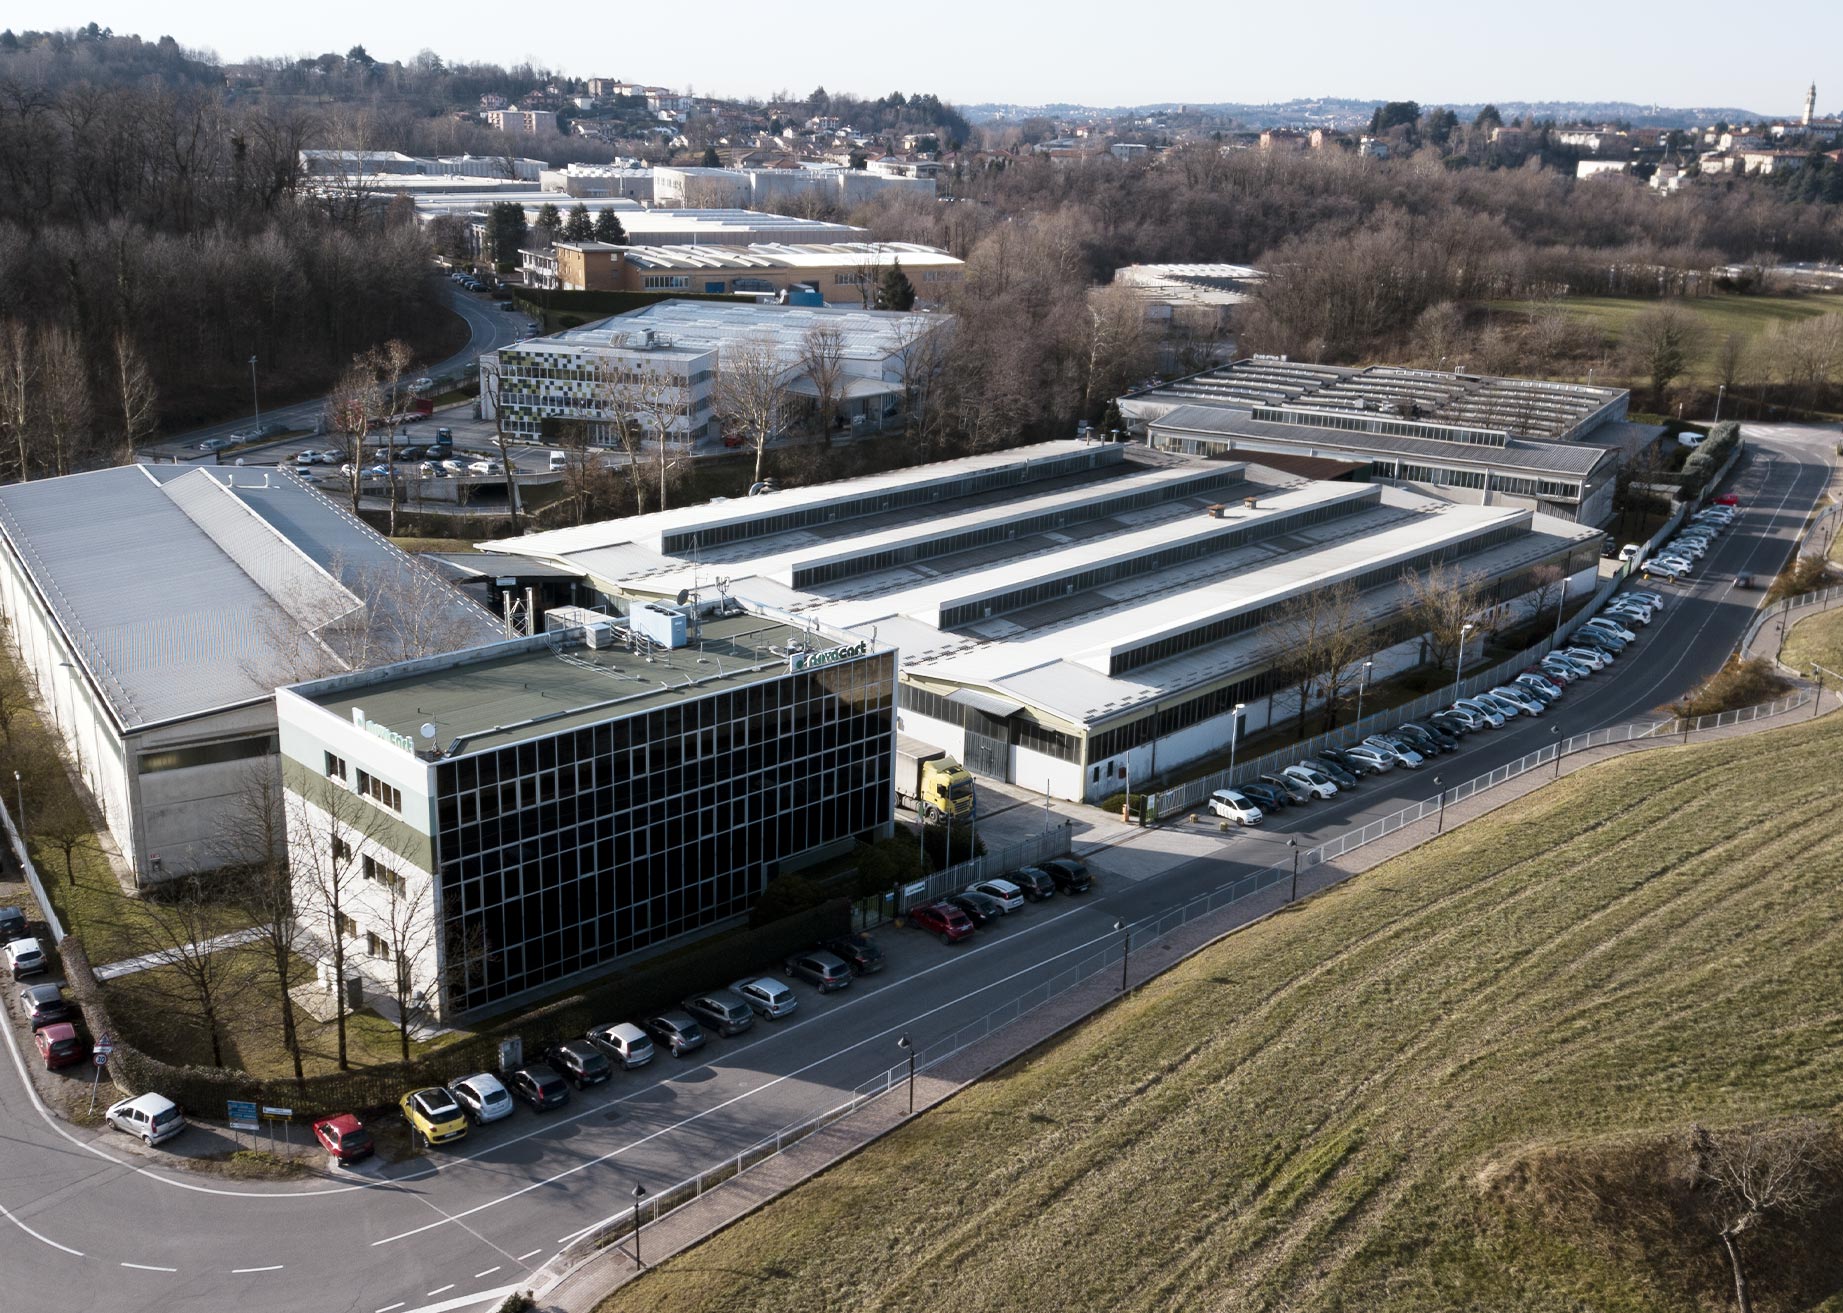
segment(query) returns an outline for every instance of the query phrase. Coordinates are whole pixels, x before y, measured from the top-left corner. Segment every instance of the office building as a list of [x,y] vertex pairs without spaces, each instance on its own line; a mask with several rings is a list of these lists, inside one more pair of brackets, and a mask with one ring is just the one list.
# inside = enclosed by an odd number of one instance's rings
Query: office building
[[759,243],[743,246],[662,245],[653,246],[561,241],[546,250],[520,252],[526,282],[538,287],[599,291],[675,291],[714,295],[735,294],[771,295],[803,284],[829,304],[862,305],[867,295],[874,300],[879,280],[888,269],[899,264],[913,287],[920,305],[936,304],[964,277],[964,262],[936,248],[903,242]]

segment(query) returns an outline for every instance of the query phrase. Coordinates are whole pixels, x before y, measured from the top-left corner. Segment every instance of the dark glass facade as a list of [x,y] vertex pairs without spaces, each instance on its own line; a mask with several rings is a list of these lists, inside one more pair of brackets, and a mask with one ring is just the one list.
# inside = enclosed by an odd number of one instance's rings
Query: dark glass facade
[[895,655],[886,652],[773,678],[609,721],[446,761],[436,770],[436,840],[449,1002],[456,1010],[480,1007],[747,911],[781,862],[810,850],[872,831],[891,821]]

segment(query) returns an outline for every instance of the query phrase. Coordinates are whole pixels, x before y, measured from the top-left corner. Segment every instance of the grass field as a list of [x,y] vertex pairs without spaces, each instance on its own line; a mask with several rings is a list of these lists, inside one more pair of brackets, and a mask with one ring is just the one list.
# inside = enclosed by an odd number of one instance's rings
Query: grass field
[[[1843,672],[1843,608],[1810,616],[1794,624],[1781,650],[1780,659],[1787,665],[1808,675],[1813,662],[1831,671]],[[1827,675],[1827,687],[1836,688],[1836,680]]]
[[[1783,297],[1716,294],[1671,302],[1693,313],[1703,326],[1703,338],[1689,374],[1693,381],[1712,391],[1720,381],[1713,362],[1722,341],[1730,332],[1757,339],[1772,324],[1843,312],[1843,295],[1809,293]],[[1601,331],[1611,358],[1624,330],[1633,319],[1660,304],[1655,298],[1617,297],[1569,297],[1554,301],[1492,301],[1491,309],[1533,316],[1557,307]],[[1595,378],[1607,378],[1608,371],[1598,371]],[[1623,368],[1614,362],[1611,373]]]
[[[1531,1179],[1530,1166],[1685,1129],[1786,1113],[1836,1117],[1843,1083],[1843,840],[1834,806],[1843,782],[1843,716],[1766,735],[1646,753],[1590,769],[1213,947],[1082,1026],[610,1298],[602,1313],[855,1310],[1021,1313],[1075,1310],[1685,1310],[1728,1306],[1725,1270],[1713,1235],[1691,1235],[1670,1253],[1641,1253],[1617,1235],[1559,1224],[1510,1184]],[[1812,1233],[1795,1291],[1783,1270],[1755,1272],[1758,1309],[1843,1309],[1843,1247]]]

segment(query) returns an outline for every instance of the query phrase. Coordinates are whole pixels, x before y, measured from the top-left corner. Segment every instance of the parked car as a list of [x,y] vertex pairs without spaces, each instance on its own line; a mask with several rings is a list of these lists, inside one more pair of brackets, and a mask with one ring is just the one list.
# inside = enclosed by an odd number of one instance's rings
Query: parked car
[[1318,755],[1323,759],[1342,766],[1353,775],[1359,776],[1381,773],[1371,765],[1352,756],[1348,749],[1325,748]]
[[500,461],[488,459],[481,459],[470,462],[467,467],[467,472],[477,475],[486,476],[504,474],[504,467]]
[[1013,871],[1007,877],[1021,889],[1028,900],[1039,901],[1053,896],[1056,891],[1055,883],[1048,873],[1037,867],[1024,867]]
[[1295,804],[1305,804],[1315,799],[1315,792],[1301,781],[1277,771],[1263,773],[1260,778],[1261,782],[1286,793],[1290,801]]
[[1546,712],[1549,705],[1547,701],[1519,683],[1513,682],[1491,689],[1491,695],[1502,701],[1507,700],[1516,705],[1521,713],[1534,717],[1539,717]]
[[1637,636],[1636,632],[1626,628],[1615,620],[1604,616],[1597,616],[1585,622],[1583,629],[1598,629],[1607,632],[1628,643],[1634,641]]
[[28,937],[10,941],[3,950],[7,969],[15,980],[32,975],[41,974],[48,970],[50,964],[37,938]]
[[1302,764],[1296,764],[1283,769],[1279,774],[1304,786],[1312,797],[1323,800],[1334,796],[1339,792],[1337,783],[1322,772]]
[[1624,604],[1610,603],[1601,614],[1628,626],[1635,625],[1641,628],[1648,626],[1654,617],[1650,610],[1637,603]]
[[346,1164],[360,1161],[371,1156],[375,1150],[375,1143],[371,1134],[353,1114],[342,1113],[313,1122],[311,1128],[315,1138],[337,1163]]
[[1469,734],[1486,727],[1481,719],[1468,712],[1450,708],[1434,712],[1427,718],[1433,723],[1453,733],[1460,734]]
[[24,938],[30,937],[28,919],[23,909],[16,907],[0,907],[0,945]]
[[1577,645],[1600,650],[1615,657],[1622,653],[1627,645],[1625,640],[1606,630],[1587,627],[1583,626],[1574,636],[1574,641]]
[[1462,734],[1432,722],[1430,717],[1416,721],[1406,722],[1401,728],[1418,730],[1429,736],[1445,750],[1456,751],[1461,743]]
[[91,1051],[90,1041],[71,1022],[58,1022],[36,1030],[33,1035],[34,1045],[47,1070],[56,1070],[88,1061]]
[[1541,658],[1538,662],[1523,673],[1531,673],[1540,675],[1561,687],[1565,688],[1581,678],[1582,670],[1556,653],[1550,653]]
[[1316,756],[1307,758],[1303,763],[1321,772],[1338,784],[1340,790],[1348,791],[1357,788],[1359,778],[1358,774],[1322,752]]
[[546,1064],[539,1064],[515,1069],[507,1078],[508,1087],[513,1096],[538,1112],[566,1104],[569,1098],[569,1085],[566,1079]]
[[849,965],[839,956],[823,950],[810,950],[790,957],[785,964],[787,974],[812,984],[823,994],[847,988],[852,981],[853,973]]
[[1562,649],[1562,655],[1570,659],[1583,663],[1596,672],[1605,669],[1613,658],[1613,654],[1603,649],[1582,644]]
[[706,1041],[702,1030],[694,1019],[682,1011],[674,1010],[643,1019],[640,1024],[657,1046],[663,1047],[675,1057],[681,1058],[703,1047]]
[[797,996],[785,983],[770,977],[750,977],[733,983],[730,987],[758,1016],[770,1019],[780,1019],[794,1012],[797,1007]]
[[1523,715],[1524,707],[1519,701],[1503,698],[1493,690],[1475,695],[1475,699],[1497,709],[1507,721]]
[[205,453],[212,453],[225,450],[245,439],[236,436],[231,437],[214,437],[203,440],[197,444],[196,450]]
[[1628,562],[1636,560],[1642,553],[1642,544],[1630,543],[1623,546],[1619,551],[1618,558],[1621,562]]
[[755,1015],[748,1003],[732,990],[726,988],[704,992],[685,999],[682,1005],[683,1010],[701,1024],[723,1037],[729,1037],[749,1031],[754,1026]]
[[1739,507],[1739,499],[1737,494],[1731,493],[1725,493],[1714,497],[1713,505],[1735,509]]
[[20,992],[21,1011],[31,1030],[36,1031],[46,1026],[75,1019],[79,1015],[77,1009],[65,995],[61,987],[55,984],[38,984],[24,987]]
[[883,946],[859,929],[854,929],[847,935],[840,935],[835,939],[829,939],[819,946],[829,953],[837,953],[852,970],[861,976],[874,976],[883,969]]
[[406,1093],[400,1100],[399,1107],[410,1128],[412,1140],[431,1146],[464,1138],[468,1131],[468,1121],[463,1111],[447,1090],[437,1087],[429,1087]]
[[182,1133],[187,1123],[180,1109],[169,1099],[154,1093],[146,1093],[112,1104],[105,1112],[105,1123],[115,1129],[140,1138],[150,1147]]
[[590,1028],[585,1037],[590,1044],[626,1069],[641,1067],[652,1061],[655,1053],[652,1041],[639,1027],[629,1022],[603,1024]]
[[915,907],[907,913],[909,923],[924,931],[937,935],[944,944],[954,944],[974,934],[974,923],[962,909],[950,903],[943,903]]
[[1091,889],[1093,884],[1092,877],[1084,863],[1075,857],[1053,858],[1041,864],[1051,876],[1059,892],[1082,893]]
[[1506,718],[1502,710],[1477,698],[1461,698],[1454,703],[1455,708],[1471,714],[1483,720],[1488,727],[1494,729],[1503,728]]
[[1425,758],[1417,751],[1407,744],[1388,735],[1376,734],[1365,737],[1362,745],[1384,754],[1391,755],[1396,765],[1411,769],[1418,769],[1424,764]]
[[957,908],[969,918],[975,927],[981,927],[995,922],[1004,915],[1002,907],[994,900],[978,894],[956,893],[947,896],[943,901]]
[[450,1094],[474,1124],[479,1125],[489,1123],[510,1115],[513,1110],[511,1096],[499,1079],[488,1073],[477,1073],[458,1080],[448,1087]]
[[1678,582],[1689,574],[1688,569],[1664,562],[1653,561],[1647,563],[1643,571],[1643,577],[1647,580],[1660,580],[1666,582]]
[[1365,744],[1358,744],[1344,750],[1346,756],[1361,763],[1373,773],[1381,774],[1392,771],[1397,763],[1395,755]]
[[1551,705],[1560,700],[1563,695],[1560,685],[1539,673],[1524,672],[1514,677],[1512,683],[1526,688],[1546,705]]
[[1240,791],[1266,814],[1276,814],[1295,804],[1290,794],[1264,782],[1252,781],[1239,786]]
[[450,458],[440,461],[440,469],[447,475],[460,475],[468,472],[468,467],[466,463],[460,460]]
[[1394,738],[1417,751],[1424,759],[1436,755],[1449,749],[1421,727],[1406,725],[1396,727],[1392,734]]
[[973,883],[969,888],[969,892],[984,894],[998,901],[1007,914],[1022,907],[1025,901],[1021,888],[1005,878],[994,877]]
[[323,465],[339,465],[345,458],[344,452],[326,450],[317,453],[317,463]]
[[543,1054],[545,1060],[580,1089],[611,1079],[613,1069],[608,1057],[587,1039],[552,1044],[546,1047]]
[[1218,817],[1233,821],[1243,826],[1259,825],[1265,816],[1262,809],[1243,793],[1234,789],[1221,789],[1213,792],[1208,801],[1209,810]]

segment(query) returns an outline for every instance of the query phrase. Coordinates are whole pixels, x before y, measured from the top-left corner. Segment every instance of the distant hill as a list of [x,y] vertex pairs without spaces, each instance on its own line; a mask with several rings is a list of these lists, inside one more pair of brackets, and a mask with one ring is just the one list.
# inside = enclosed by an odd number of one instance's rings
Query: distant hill
[[[1285,126],[1318,126],[1355,129],[1366,125],[1380,100],[1341,98],[1310,98],[1263,104],[1167,102],[1133,106],[1100,107],[1061,103],[1030,106],[990,103],[961,106],[966,117],[975,123],[1013,121],[1033,117],[1068,118],[1132,118],[1181,114],[1233,119],[1250,128]],[[1723,120],[1730,122],[1761,121],[1775,116],[1737,107],[1667,107],[1640,105],[1629,102],[1500,101],[1495,104],[1505,122],[1521,117],[1567,123],[1579,120],[1624,122],[1635,126],[1681,128]],[[1484,103],[1449,103],[1422,101],[1422,108],[1447,108],[1465,120],[1477,115]]]

